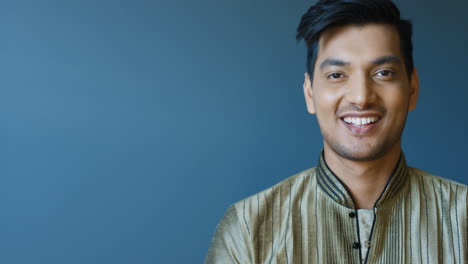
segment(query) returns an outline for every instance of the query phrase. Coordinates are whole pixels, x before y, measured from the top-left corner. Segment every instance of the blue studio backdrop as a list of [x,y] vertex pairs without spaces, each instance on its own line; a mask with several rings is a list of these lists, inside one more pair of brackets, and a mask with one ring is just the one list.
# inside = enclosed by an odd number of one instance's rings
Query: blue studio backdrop
[[[314,1],[245,0],[229,1],[202,0],[154,1],[137,0],[23,1],[1,2],[0,15],[1,48],[0,129],[0,263],[7,264],[199,263],[203,261],[216,225],[229,205],[266,188],[298,172],[314,166],[322,147],[322,140],[315,117],[307,113],[302,92],[306,53],[304,44],[295,42],[295,30],[301,16]],[[468,140],[466,134],[468,85],[466,79],[468,52],[467,14],[468,2],[464,0],[399,0],[398,4],[405,18],[410,18],[414,24],[414,58],[420,74],[421,90],[417,109],[410,113],[403,139],[404,150],[410,165],[468,185],[466,170]]]

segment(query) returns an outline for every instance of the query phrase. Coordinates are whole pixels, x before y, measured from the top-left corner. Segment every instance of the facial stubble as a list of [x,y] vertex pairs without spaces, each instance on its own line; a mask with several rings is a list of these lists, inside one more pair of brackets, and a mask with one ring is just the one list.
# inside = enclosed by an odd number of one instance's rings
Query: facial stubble
[[[319,122],[317,118],[322,135],[324,139],[324,144],[327,144],[333,152],[346,159],[354,161],[370,161],[379,159],[383,157],[393,149],[397,144],[401,144],[401,137],[406,123],[407,115],[407,111],[404,120],[399,131],[392,136],[383,139],[378,142],[374,145],[368,145],[368,143],[359,144],[359,146],[352,146],[348,147],[344,142],[340,142],[335,138],[322,129]],[[354,149],[361,146],[368,149],[363,151],[362,150]]]

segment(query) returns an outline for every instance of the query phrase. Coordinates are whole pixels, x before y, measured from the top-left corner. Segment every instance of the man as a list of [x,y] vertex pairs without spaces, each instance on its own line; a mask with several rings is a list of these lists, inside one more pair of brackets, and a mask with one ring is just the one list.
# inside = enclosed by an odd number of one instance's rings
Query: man
[[401,137],[408,112],[416,107],[419,85],[417,72],[413,65],[410,21],[400,19],[399,10],[390,0],[321,0],[304,14],[298,28],[298,40],[304,39],[308,47],[307,68],[304,83],[304,93],[308,111],[316,115],[323,137],[324,147],[317,166],[292,176],[270,188],[234,204],[228,209],[216,230],[205,263],[468,263],[467,186],[453,182],[407,166],[401,147]]

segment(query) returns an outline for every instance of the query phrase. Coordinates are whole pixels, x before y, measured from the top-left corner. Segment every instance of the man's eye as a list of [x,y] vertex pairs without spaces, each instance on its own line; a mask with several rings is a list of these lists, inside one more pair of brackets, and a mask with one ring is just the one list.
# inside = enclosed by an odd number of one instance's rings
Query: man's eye
[[385,77],[389,77],[393,75],[394,73],[392,71],[388,70],[381,70],[377,72],[377,76]]
[[334,73],[330,74],[326,77],[329,79],[338,79],[344,77],[344,75],[340,73]]

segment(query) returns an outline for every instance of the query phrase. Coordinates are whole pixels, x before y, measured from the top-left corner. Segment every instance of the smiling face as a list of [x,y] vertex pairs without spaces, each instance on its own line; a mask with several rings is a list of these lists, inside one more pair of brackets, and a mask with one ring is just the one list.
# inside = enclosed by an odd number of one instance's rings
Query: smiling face
[[412,74],[411,80],[409,80],[400,48],[400,42],[398,32],[392,26],[380,24],[366,24],[345,26],[328,29],[320,36],[318,53],[312,82],[306,73],[304,85],[304,92],[308,110],[312,114],[316,114],[317,118],[324,140],[324,147],[325,153],[333,153],[350,160],[366,161],[379,159],[389,153],[399,153],[401,141],[401,135],[405,124],[408,111],[415,108],[418,94],[418,79],[416,69]]

